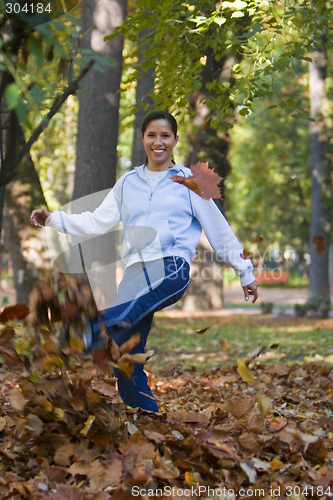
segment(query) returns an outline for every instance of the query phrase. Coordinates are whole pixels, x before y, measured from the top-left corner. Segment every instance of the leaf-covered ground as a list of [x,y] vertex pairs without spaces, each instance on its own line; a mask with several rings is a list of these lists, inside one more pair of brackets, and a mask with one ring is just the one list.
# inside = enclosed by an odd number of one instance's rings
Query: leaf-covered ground
[[[163,314],[156,317],[150,344],[157,343],[160,349],[147,365],[151,386],[160,408],[160,413],[156,414],[126,407],[119,398],[111,371],[104,372],[90,360],[62,347],[52,359],[50,328],[47,336],[31,356],[14,354],[25,349],[22,333],[27,327],[12,323],[10,315],[0,315],[0,322],[5,323],[0,336],[0,351],[5,362],[0,369],[0,499],[91,500],[142,498],[313,498],[330,498],[333,492],[333,376],[331,365],[325,362],[324,345],[317,343],[323,337],[329,350],[332,320],[289,320],[263,317],[249,318],[169,318]],[[268,348],[259,358],[254,355],[248,373],[240,372],[244,379],[253,374],[253,382],[244,382],[237,370],[237,356],[248,370],[251,350],[261,343]],[[209,368],[206,362],[211,350],[216,354]],[[295,352],[301,353],[297,363],[291,363]],[[13,329],[18,331],[16,345],[11,335]],[[280,343],[277,349],[268,349],[272,343]],[[321,362],[314,362],[317,353]]]

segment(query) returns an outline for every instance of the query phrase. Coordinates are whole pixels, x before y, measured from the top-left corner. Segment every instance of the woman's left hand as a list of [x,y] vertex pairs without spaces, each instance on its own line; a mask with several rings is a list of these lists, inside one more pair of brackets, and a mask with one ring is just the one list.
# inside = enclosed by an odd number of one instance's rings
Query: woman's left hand
[[249,299],[249,295],[253,295],[253,298],[252,303],[256,302],[256,301],[258,297],[258,293],[257,284],[256,280],[254,281],[248,285],[241,287],[243,288],[245,300],[248,301]]

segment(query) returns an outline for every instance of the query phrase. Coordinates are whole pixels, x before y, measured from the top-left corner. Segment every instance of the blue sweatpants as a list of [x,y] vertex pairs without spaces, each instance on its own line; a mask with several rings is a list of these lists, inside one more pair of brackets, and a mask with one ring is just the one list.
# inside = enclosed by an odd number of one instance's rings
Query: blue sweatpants
[[[113,306],[98,316],[93,323],[93,342],[97,344],[102,322],[104,322],[110,335],[119,346],[129,339],[133,334],[140,333],[141,341],[131,352],[131,354],[144,352],[154,313],[178,301],[184,293],[189,283],[189,265],[183,257],[170,256],[155,262],[134,264],[126,268],[122,281],[119,286],[117,298]],[[148,380],[142,365],[136,364],[131,379],[127,381],[116,368],[113,369],[118,381],[118,389],[121,397],[127,405],[157,412],[158,408],[156,401],[144,395],[153,397],[148,384]],[[160,277],[154,282],[149,281],[152,276]],[[161,265],[164,269],[162,278],[160,271]],[[158,267],[159,271],[154,273]],[[131,300],[126,300],[131,296]]]

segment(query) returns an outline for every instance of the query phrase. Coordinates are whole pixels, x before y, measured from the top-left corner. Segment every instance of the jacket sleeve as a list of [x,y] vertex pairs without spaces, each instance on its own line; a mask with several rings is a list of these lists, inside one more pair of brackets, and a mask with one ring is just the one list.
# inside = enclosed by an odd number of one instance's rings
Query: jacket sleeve
[[256,279],[252,272],[253,266],[249,259],[244,260],[241,256],[243,249],[237,238],[225,218],[212,199],[206,201],[195,193],[190,192],[190,196],[192,201],[193,213],[196,218],[199,222],[207,237],[213,249],[219,257],[235,270],[236,275],[240,277],[242,286],[250,285]]
[[46,226],[55,228],[58,232],[67,233],[76,236],[95,236],[104,234],[112,230],[121,219],[120,210],[120,196],[121,184],[119,180],[107,195],[101,204],[93,212],[87,211],[77,214],[68,214],[62,211],[53,212],[46,221]]

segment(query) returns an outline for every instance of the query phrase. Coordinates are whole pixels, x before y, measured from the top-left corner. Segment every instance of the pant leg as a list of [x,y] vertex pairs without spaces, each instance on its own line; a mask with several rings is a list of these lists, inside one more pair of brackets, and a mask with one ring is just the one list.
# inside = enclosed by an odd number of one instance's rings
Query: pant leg
[[[116,343],[120,345],[130,338],[134,333],[141,333],[141,342],[130,353],[143,353],[144,352],[153,317],[154,312],[170,305],[178,301],[184,293],[189,282],[189,265],[183,258],[171,257],[164,259],[165,277],[157,286],[153,287],[154,283],[148,283],[148,292],[141,295],[128,302],[122,302],[121,297],[126,296],[127,288],[136,286],[135,277],[142,282],[142,287],[147,287],[147,281],[142,278],[142,273],[136,273],[141,268],[126,270],[123,281],[119,287],[120,292],[114,307],[109,308],[94,325],[94,331],[95,339],[101,327],[102,321],[104,321],[108,331]],[[126,380],[117,369],[113,369],[118,380],[119,393],[126,404],[133,407],[139,407],[152,411],[159,411],[156,402],[143,394],[153,397],[142,365],[135,365],[134,371],[130,380]]]

